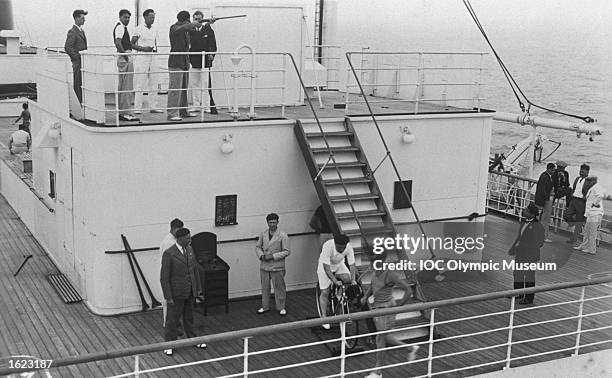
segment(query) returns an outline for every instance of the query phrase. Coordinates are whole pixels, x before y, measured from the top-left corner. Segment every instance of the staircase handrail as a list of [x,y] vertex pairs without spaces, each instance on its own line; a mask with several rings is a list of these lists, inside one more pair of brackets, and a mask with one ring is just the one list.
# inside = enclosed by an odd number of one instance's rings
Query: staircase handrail
[[296,62],[292,54],[290,53],[283,53],[290,57],[291,61],[304,93],[306,101],[309,105],[322,136],[329,155],[328,160],[321,168],[313,180],[321,179],[323,169],[325,169],[330,159],[332,160],[344,191],[349,203],[349,205],[354,216],[361,235],[363,236],[363,229],[356,213],[356,210],[349,194],[345,183],[339,169],[330,145],[326,137],[318,116],[316,112],[309,96],[304,82]]
[[[393,168],[395,174],[399,182],[406,199],[411,209],[420,230],[423,236],[427,240],[426,234],[412,201],[399,172],[396,164],[388,147],[386,140],[383,135],[365,92],[354,67],[351,60],[351,54],[362,54],[359,52],[349,52],[351,51],[345,53],[350,69],[358,85],[361,94],[364,100],[370,115],[373,121],[386,152],[385,157],[389,159]],[[431,246],[426,242],[432,260],[436,260],[436,257]]]

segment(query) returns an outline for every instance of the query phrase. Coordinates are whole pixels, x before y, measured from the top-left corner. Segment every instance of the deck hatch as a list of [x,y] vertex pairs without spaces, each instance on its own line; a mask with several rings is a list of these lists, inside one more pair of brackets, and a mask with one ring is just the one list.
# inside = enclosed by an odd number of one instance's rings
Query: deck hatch
[[68,304],[72,303],[76,303],[82,301],[82,299],[80,295],[77,291],[72,285],[68,279],[64,274],[52,274],[47,276],[47,277],[51,284],[60,296],[63,301]]

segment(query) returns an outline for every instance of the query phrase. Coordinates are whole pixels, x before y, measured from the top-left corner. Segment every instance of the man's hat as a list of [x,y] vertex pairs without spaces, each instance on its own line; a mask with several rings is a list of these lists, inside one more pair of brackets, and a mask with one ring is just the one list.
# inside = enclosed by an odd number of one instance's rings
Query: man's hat
[[81,15],[86,15],[89,13],[85,10],[81,9],[77,9],[75,10],[74,10],[72,15],[74,19],[75,18],[79,17]]
[[557,167],[566,167],[569,165],[565,162],[560,160],[561,161],[557,161],[556,163]]

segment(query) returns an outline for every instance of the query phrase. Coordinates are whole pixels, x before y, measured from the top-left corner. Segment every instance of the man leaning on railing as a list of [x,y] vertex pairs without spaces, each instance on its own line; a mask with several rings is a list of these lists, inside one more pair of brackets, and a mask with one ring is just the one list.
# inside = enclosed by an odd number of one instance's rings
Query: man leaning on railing
[[[132,113],[132,106],[134,98],[133,74],[134,70],[133,61],[131,55],[119,55],[117,58],[118,76],[118,106],[120,114],[118,119],[126,121],[139,121]],[[119,10],[119,20],[113,30],[113,39],[118,53],[132,53],[132,47],[129,33],[127,27],[132,13],[126,9]]]

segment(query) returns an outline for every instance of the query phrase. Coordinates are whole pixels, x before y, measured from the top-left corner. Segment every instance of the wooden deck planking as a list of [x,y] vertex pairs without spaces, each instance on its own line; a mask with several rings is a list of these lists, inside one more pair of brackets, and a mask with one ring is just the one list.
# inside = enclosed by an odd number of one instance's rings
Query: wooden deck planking
[[[61,301],[44,276],[57,271],[3,198],[0,202],[0,255],[2,270],[0,299],[4,307],[10,307],[10,316],[0,315],[0,329],[7,346],[0,353],[6,355],[39,353],[41,358],[54,358],[162,341],[161,310],[111,317],[101,317],[90,314],[84,304],[66,305]],[[196,313],[196,330],[198,334],[208,334],[302,319],[315,314],[313,289],[288,293],[289,316],[283,318],[274,312],[258,316],[254,312],[259,306],[259,300],[234,301],[230,305],[230,313],[225,315],[222,307],[213,307],[207,317]],[[611,264],[610,252],[600,247],[601,252],[594,257],[572,252],[558,235],[554,243],[545,245],[542,255],[565,263],[559,272],[538,275],[536,283],[541,284],[581,279]],[[439,283],[425,283],[424,288],[430,300],[442,299],[512,288],[512,272],[470,273]],[[172,358],[156,353],[141,356],[141,369],[225,355],[242,353],[242,340],[211,344],[205,351],[188,348],[176,351]],[[514,238],[515,227],[507,220],[492,216],[487,222],[487,246],[483,259],[499,260],[505,257],[506,247]],[[295,352],[276,352],[271,355],[254,356],[249,360],[250,369],[260,369],[330,356],[328,350],[322,346],[299,349]],[[61,368],[58,372],[70,375],[106,375],[120,373],[133,368],[133,357],[82,365],[77,368]],[[434,360],[434,371],[440,371],[472,364],[477,359],[480,363],[505,358],[506,347],[460,355],[440,361]],[[251,351],[318,340],[309,330],[299,330],[250,340]],[[436,343],[434,349],[435,356],[500,343],[507,341],[507,331],[500,331],[481,337],[471,337],[467,346],[454,341]],[[436,329],[445,336],[507,326],[507,314],[491,318],[440,326]],[[179,370],[181,374],[213,376],[238,372],[242,370],[242,359],[236,359]],[[514,330],[513,341],[575,330],[576,320]],[[264,376],[313,376],[338,372],[339,360],[299,369],[289,369]],[[439,310],[436,314],[437,320],[473,315],[482,312],[482,304],[472,304]],[[558,292],[537,294],[536,304],[579,298],[579,290],[566,290]],[[384,376],[401,376],[426,373],[426,362],[419,362],[409,366],[389,369]],[[370,368],[374,363],[374,352],[366,356],[347,358],[347,370]],[[551,342],[539,342],[513,347],[513,357],[540,352]],[[17,278],[13,279],[11,270],[17,268],[25,251],[36,255],[27,264]],[[487,310],[502,311],[509,309],[509,301],[500,299],[487,303]],[[516,325],[528,318],[539,319],[551,309],[525,314],[516,314]],[[583,342],[599,341],[611,332],[601,331],[583,335]],[[389,352],[388,363],[399,362],[405,355],[404,351]],[[487,367],[446,375],[461,376],[494,370]],[[585,313],[603,310],[603,303],[587,303]],[[551,359],[545,356],[513,363],[513,366]],[[564,337],[552,345],[573,345],[574,337]],[[603,295],[611,291],[606,288],[588,288],[592,295]],[[610,314],[598,316],[599,323],[612,324]],[[555,317],[569,316],[569,310],[554,309]],[[175,376],[177,372],[156,372],[156,376]],[[585,319],[582,326],[591,328],[595,320]],[[21,299],[15,307],[11,289]],[[418,358],[426,358],[426,347],[418,352]],[[26,317],[18,313],[17,308],[29,311]]]

